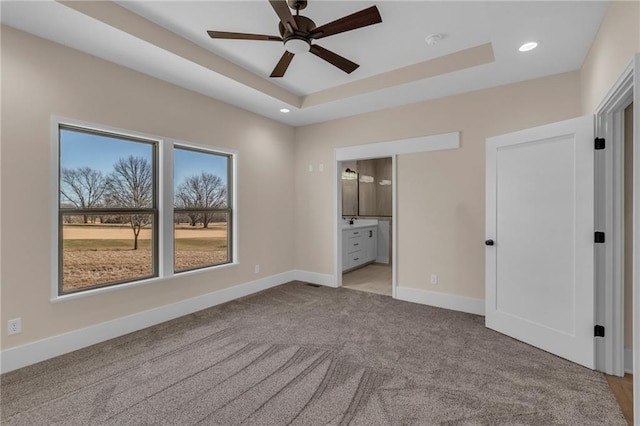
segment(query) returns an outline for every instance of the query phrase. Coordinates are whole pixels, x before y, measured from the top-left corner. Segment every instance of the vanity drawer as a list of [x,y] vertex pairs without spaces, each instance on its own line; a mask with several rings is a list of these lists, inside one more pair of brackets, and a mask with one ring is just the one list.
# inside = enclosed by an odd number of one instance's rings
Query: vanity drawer
[[348,254],[348,267],[353,267],[358,265],[364,262],[365,260],[363,256],[363,251],[359,250]]
[[361,250],[362,246],[362,239],[359,235],[355,237],[347,239],[347,253],[353,253],[353,252]]
[[364,230],[362,229],[353,229],[355,230],[351,230],[345,231],[346,236],[350,239],[353,238],[358,238],[363,235],[364,235]]

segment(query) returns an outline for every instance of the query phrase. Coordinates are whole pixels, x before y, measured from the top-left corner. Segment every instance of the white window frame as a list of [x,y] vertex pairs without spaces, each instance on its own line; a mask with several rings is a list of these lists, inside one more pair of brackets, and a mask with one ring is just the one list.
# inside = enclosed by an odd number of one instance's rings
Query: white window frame
[[[52,256],[51,263],[51,302],[61,302],[164,281],[171,279],[210,272],[239,265],[238,215],[237,211],[238,197],[238,152],[234,150],[184,141],[92,123],[75,119],[56,116],[52,116],[50,133],[51,141],[51,164],[50,168],[51,182],[51,225],[50,244]],[[91,288],[82,291],[66,294],[59,294],[59,234],[60,230],[58,217],[59,201],[59,151],[60,147],[59,132],[60,126],[67,126],[131,138],[144,139],[158,143],[158,179],[157,183],[158,229],[158,276],[150,278],[121,283],[103,287]],[[180,272],[174,272],[174,235],[173,214],[174,204],[173,153],[175,147],[190,148],[214,154],[230,155],[232,170],[230,174],[232,180],[228,183],[231,195],[230,203],[232,224],[228,238],[231,243],[231,262]]]

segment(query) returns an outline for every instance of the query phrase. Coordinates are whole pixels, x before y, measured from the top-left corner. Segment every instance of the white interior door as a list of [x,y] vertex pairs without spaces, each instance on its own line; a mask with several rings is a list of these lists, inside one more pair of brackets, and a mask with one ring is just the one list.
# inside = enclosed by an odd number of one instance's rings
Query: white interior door
[[486,250],[486,326],[492,329],[587,367],[594,368],[594,172],[593,117],[582,117],[566,121],[487,139],[486,220],[487,243]]

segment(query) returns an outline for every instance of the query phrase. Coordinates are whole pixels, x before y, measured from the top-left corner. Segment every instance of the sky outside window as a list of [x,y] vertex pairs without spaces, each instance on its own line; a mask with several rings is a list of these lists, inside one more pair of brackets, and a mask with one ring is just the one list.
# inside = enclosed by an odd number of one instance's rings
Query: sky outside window
[[82,167],[89,167],[106,175],[112,172],[114,164],[121,158],[126,158],[130,156],[145,158],[151,165],[152,161],[153,144],[149,143],[141,143],[104,135],[81,132],[69,129],[60,129],[60,168],[74,169]]
[[[101,172],[107,177],[113,170],[113,166],[122,158],[126,158],[130,156],[145,158],[151,165],[153,156],[153,145],[100,134],[96,134],[62,128],[60,132],[60,169],[77,169],[85,166]],[[228,173],[228,156],[186,149],[176,148],[174,152],[174,188],[178,187],[188,177],[205,173],[213,174],[221,179],[223,186],[227,187]]]
[[174,188],[177,188],[180,184],[184,182],[185,178],[204,173],[209,173],[217,176],[221,179],[224,186],[227,187],[227,178],[228,156],[218,155],[198,151],[176,148],[174,151]]

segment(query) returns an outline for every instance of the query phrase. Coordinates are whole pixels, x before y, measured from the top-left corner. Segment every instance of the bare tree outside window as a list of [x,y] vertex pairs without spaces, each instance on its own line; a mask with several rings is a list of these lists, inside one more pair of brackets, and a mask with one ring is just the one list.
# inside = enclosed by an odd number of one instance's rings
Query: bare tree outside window
[[[88,209],[100,206],[103,201],[106,188],[106,182],[103,173],[88,167],[81,167],[77,168],[64,168],[61,170],[60,183],[60,189],[61,203],[70,203],[75,207],[79,209]],[[83,214],[83,223],[88,223],[88,216]]]
[[[200,174],[187,177],[184,180],[177,188],[175,196],[175,203],[176,207],[184,209],[196,208],[201,209],[222,209],[226,208],[227,200],[227,190],[226,186],[220,177],[208,172],[203,172]],[[191,226],[195,226],[198,223],[202,223],[204,228],[208,228],[209,223],[214,219],[215,213],[204,212],[200,213],[194,212],[188,212],[187,215],[189,217]]]
[[[153,208],[153,173],[151,165],[146,158],[130,156],[119,160],[114,166],[114,171],[106,178],[106,193],[105,198],[107,206],[113,206],[125,208]],[[127,216],[129,223],[134,234],[134,250],[138,250],[138,239],[141,229],[145,226],[149,224],[150,218],[149,214],[133,214]]]

